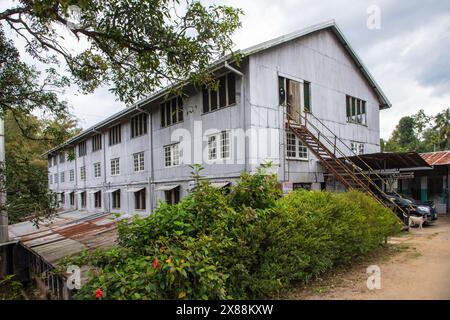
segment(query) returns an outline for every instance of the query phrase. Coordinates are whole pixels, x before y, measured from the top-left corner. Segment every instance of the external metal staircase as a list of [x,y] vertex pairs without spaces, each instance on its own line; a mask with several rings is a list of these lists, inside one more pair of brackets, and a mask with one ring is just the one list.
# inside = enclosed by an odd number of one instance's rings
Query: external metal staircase
[[[298,112],[293,116],[291,110],[291,114],[285,111],[286,122],[286,130],[291,132],[319,159],[322,166],[338,181],[347,189],[352,189],[361,191],[369,195],[385,207],[401,213],[404,217],[403,222],[407,223],[410,214],[390,199],[383,190],[374,180],[380,181],[382,185],[387,183],[380,174],[369,165],[330,129],[319,119],[308,111]],[[355,164],[350,157],[357,157],[360,162],[366,167],[362,168]]]

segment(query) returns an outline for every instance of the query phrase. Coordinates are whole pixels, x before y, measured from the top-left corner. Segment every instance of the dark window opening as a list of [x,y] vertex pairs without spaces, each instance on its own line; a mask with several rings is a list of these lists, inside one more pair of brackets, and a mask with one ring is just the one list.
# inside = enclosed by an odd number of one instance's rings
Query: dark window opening
[[232,105],[236,103],[236,92],[235,73],[229,73],[217,79],[218,85],[217,91],[215,90],[204,87],[202,91],[203,101],[203,112],[206,113],[212,111]]
[[95,208],[101,208],[102,204],[101,203],[101,191],[99,191],[94,193],[94,204]]
[[120,199],[121,193],[120,195],[120,190],[119,190],[112,192],[112,208],[115,209],[120,209],[121,205],[120,203]]
[[165,201],[169,204],[174,205],[172,204],[177,204],[180,200],[180,189],[181,188],[177,187],[171,190],[165,191]]
[[145,210],[146,208],[146,194],[145,189],[143,189],[134,193],[135,199],[135,209],[138,210]]

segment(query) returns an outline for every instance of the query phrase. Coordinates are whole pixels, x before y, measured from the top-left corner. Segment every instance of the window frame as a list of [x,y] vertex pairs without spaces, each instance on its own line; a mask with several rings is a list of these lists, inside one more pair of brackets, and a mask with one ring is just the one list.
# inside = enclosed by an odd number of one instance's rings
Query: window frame
[[81,166],[80,169],[80,180],[82,181],[86,181],[86,166]]
[[102,134],[100,133],[93,135],[91,140],[92,142],[92,152],[94,152],[102,150]]
[[65,152],[63,151],[59,153],[59,163],[61,164],[65,162]]
[[[300,140],[294,133],[290,131],[286,131],[286,159],[288,160],[309,161],[309,151],[307,146],[303,143]],[[288,137],[289,135],[290,136],[291,134],[294,140],[294,145],[288,142],[290,141],[288,140],[293,140]],[[288,155],[288,152],[294,152],[295,154],[294,156],[290,155]],[[305,153],[300,150],[301,148],[305,150]],[[301,156],[301,154],[305,154],[307,156]],[[287,149],[291,146],[291,150]]]
[[79,142],[78,145],[78,157],[82,157],[87,155],[87,145],[86,140]]
[[[202,115],[206,114],[229,107],[233,106],[237,104],[236,78],[236,74],[232,72],[228,72],[217,76],[215,81],[219,81],[218,88],[217,90],[213,90],[204,86],[202,89]],[[221,95],[220,97],[221,88],[223,88],[221,78],[225,85],[222,93],[225,93],[225,105],[221,105]],[[206,103],[206,99],[208,107],[206,111]],[[212,101],[215,101],[214,107]],[[230,91],[230,87],[233,88]],[[215,96],[213,100],[212,97]]]
[[[169,168],[179,166],[180,164],[180,156],[179,143],[172,143],[174,144],[167,145],[163,147],[164,155],[164,162],[165,168]],[[169,160],[169,166],[168,163],[168,156],[170,157]],[[177,159],[177,161],[174,160]]]
[[141,172],[145,171],[145,153],[146,152],[142,151],[133,154],[133,162],[134,172]]
[[[176,96],[166,100],[160,104],[160,122],[161,128],[165,128],[176,124],[184,122],[184,100],[180,97]],[[175,116],[175,121],[173,120]]]
[[346,115],[347,123],[351,123],[364,126],[367,126],[367,101],[365,100],[348,95],[346,95]]
[[[141,189],[141,190],[134,192],[134,204],[135,210],[142,210],[142,211],[146,210],[146,188]],[[138,203],[139,205],[139,206],[137,205]]]
[[140,113],[130,118],[130,122],[131,138],[132,139],[146,135],[148,132],[148,128],[147,130],[148,124],[148,117],[146,113]]
[[75,171],[76,170],[72,169],[70,170],[69,171],[69,182],[73,182],[75,178]]
[[[120,158],[118,157],[116,158],[110,159],[110,175],[112,176],[116,176],[120,175]],[[113,173],[113,169],[114,167],[114,171]],[[114,162],[116,162],[117,160],[117,163]],[[113,164],[114,163],[114,166]]]
[[93,164],[94,170],[94,178],[100,178],[101,176],[101,162],[96,162]]
[[119,144],[122,142],[121,139],[122,133],[121,135],[122,130],[121,123],[119,123],[109,128],[108,133],[108,138],[109,146],[111,146]]
[[[222,130],[222,131],[212,134],[210,134],[206,136],[207,144],[207,160],[210,161],[216,161],[227,160],[232,158],[232,147],[231,130]],[[224,145],[223,144],[224,140],[222,138],[223,134],[227,134],[228,136],[228,156],[224,157],[223,154],[223,149]],[[210,138],[214,138],[215,142],[215,157],[213,158],[211,157],[212,151],[211,149]]]

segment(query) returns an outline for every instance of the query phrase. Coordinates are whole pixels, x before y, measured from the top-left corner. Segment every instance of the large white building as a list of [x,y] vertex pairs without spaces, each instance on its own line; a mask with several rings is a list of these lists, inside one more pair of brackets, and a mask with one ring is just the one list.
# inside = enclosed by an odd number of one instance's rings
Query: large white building
[[[347,155],[380,152],[379,112],[391,104],[334,22],[327,22],[261,44],[239,52],[243,58],[238,66],[231,57],[222,58],[211,67],[220,82],[219,91],[213,91],[185,84],[182,97],[173,97],[169,87],[104,120],[61,145],[48,151],[49,188],[60,195],[62,208],[69,210],[82,210],[108,212],[148,214],[157,207],[159,201],[176,202],[187,194],[193,186],[190,163],[201,163],[205,169],[201,172],[219,187],[232,183],[244,171],[253,172],[261,162],[272,161],[281,183],[287,188],[303,187],[318,189],[334,184],[335,179],[328,177],[320,151],[316,150],[314,142],[305,145],[285,124],[289,116],[300,122],[306,117],[317,130],[314,134],[320,139],[334,141],[334,145]],[[75,157],[69,161],[68,154],[73,152]],[[335,147],[328,144],[328,149]]]

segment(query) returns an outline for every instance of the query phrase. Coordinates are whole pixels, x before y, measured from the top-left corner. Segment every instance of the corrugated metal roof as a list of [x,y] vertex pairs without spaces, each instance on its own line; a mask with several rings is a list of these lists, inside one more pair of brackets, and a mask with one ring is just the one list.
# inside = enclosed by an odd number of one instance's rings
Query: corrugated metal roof
[[[391,103],[371,74],[354,49],[350,45],[348,41],[334,20],[331,20],[326,22],[314,25],[309,27],[256,45],[243,50],[237,50],[234,54],[239,54],[243,57],[251,55],[301,37],[306,36],[315,32],[330,28],[350,55],[363,75],[366,79],[371,87],[375,92],[380,102],[380,108],[383,109],[391,107]],[[44,155],[54,152],[63,147],[67,147],[75,142],[95,133],[96,130],[108,125],[122,117],[127,116],[135,112],[139,112],[141,107],[162,97],[175,87],[179,87],[188,84],[186,80],[164,88],[138,101],[131,106],[124,109],[78,134],[62,144],[55,147],[43,154]],[[232,59],[233,55],[229,54],[219,59],[210,65],[211,70],[220,68],[221,64]]]
[[29,221],[16,224],[9,226],[9,233],[10,239],[19,241],[24,245],[39,255],[46,261],[51,264],[57,264],[59,260],[67,256],[78,254],[86,250],[91,250],[99,248],[108,248],[116,245],[117,235],[116,218],[112,215],[104,213],[67,212],[61,214],[50,222],[43,222],[38,228]]
[[396,169],[415,168],[425,168],[430,166],[423,160],[418,153],[414,152],[385,152],[383,153],[378,153],[364,154],[357,156],[353,156],[349,157],[356,165],[366,170],[368,169],[367,165],[376,170]]
[[450,150],[445,150],[447,151],[442,151],[425,153],[421,153],[420,156],[430,165],[450,165]]

